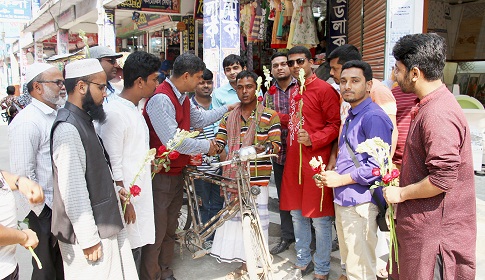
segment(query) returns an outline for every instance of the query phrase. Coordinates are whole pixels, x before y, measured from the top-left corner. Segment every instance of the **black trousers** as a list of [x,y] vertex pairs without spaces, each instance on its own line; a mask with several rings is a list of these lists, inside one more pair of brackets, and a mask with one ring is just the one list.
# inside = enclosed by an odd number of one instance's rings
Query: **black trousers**
[[[290,211],[280,210],[279,211],[281,223],[281,238],[288,240],[295,240],[292,218]],[[280,197],[281,189],[281,185],[283,173],[284,166],[273,162],[274,177],[277,190],[278,198]]]
[[61,254],[57,240],[51,232],[52,210],[46,205],[41,213],[38,217],[32,210],[27,217],[29,220],[29,228],[37,233],[39,244],[34,250],[42,264],[43,268],[39,269],[35,260],[32,258],[33,271],[31,280],[53,280],[64,279],[63,263]]

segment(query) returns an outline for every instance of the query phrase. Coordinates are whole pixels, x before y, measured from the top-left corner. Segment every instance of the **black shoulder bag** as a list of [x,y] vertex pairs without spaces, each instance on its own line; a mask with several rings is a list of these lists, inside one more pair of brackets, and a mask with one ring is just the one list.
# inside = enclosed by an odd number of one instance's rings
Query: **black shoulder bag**
[[[374,189],[370,190],[372,196],[378,207],[379,211],[379,212],[376,218],[376,221],[379,228],[382,232],[386,231],[390,231],[387,223],[386,220],[385,213],[386,215],[387,204],[383,206],[379,198],[375,194]],[[350,156],[356,167],[358,168],[361,166],[355,155],[355,153],[350,144],[347,138],[347,133],[349,124],[349,120],[347,118],[346,123],[346,127],[344,137],[345,142]]]

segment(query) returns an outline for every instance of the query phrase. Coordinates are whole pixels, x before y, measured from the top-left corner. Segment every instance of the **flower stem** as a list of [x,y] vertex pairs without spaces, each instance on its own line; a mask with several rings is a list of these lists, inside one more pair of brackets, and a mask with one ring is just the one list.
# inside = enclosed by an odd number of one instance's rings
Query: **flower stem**
[[322,212],[323,207],[324,191],[324,187],[321,188],[321,193],[320,208],[320,212]]
[[30,252],[32,256],[35,260],[39,269],[42,269],[42,264],[40,260],[36,254],[31,246],[29,246],[28,249]]

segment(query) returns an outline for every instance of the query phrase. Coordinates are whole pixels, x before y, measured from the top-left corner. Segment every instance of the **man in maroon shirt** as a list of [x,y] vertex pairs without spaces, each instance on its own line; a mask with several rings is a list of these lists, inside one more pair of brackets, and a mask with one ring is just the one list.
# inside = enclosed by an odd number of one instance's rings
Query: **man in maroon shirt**
[[397,81],[403,92],[416,94],[420,101],[412,110],[411,115],[412,119],[403,156],[400,187],[388,187],[384,189],[384,195],[388,203],[398,203],[396,218],[396,231],[399,244],[399,269],[393,269],[390,279],[475,279],[476,267],[476,215],[475,190],[470,132],[464,115],[456,100],[441,81],[446,58],[446,45],[444,39],[436,34],[416,34],[405,36],[398,40],[392,52],[396,60],[395,73]]

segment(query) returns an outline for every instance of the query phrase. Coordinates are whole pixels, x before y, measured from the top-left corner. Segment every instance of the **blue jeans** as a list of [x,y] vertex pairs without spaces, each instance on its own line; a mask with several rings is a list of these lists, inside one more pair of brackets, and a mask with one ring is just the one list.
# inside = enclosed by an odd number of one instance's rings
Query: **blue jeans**
[[206,181],[195,179],[194,183],[196,190],[196,194],[201,198],[202,202],[202,206],[199,207],[200,212],[202,221],[202,223],[205,223],[218,213],[222,209],[224,201],[223,197],[220,194],[220,189],[218,185],[213,184]]
[[316,251],[313,257],[315,268],[315,274],[324,275],[329,274],[330,268],[330,259],[332,240],[332,218],[328,216],[316,218],[308,218],[302,216],[301,210],[291,210],[296,243],[295,244],[295,248],[297,255],[296,267],[306,267],[312,260],[310,245],[312,237],[310,220],[312,220],[313,226],[315,230],[316,244]]

